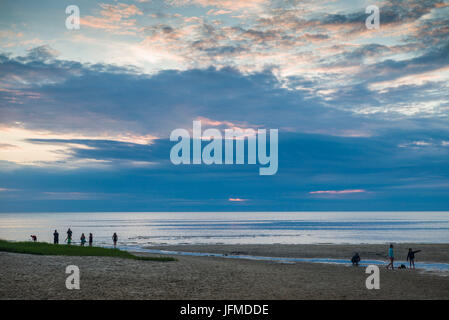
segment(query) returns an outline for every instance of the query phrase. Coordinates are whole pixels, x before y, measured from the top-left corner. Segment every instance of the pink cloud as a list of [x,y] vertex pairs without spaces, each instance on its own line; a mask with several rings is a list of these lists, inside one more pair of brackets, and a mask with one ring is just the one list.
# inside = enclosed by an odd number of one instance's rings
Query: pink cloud
[[214,120],[204,117],[199,116],[196,120],[198,120],[202,122],[202,124],[206,125],[215,126],[225,126],[231,128],[237,126],[233,123],[228,121],[222,121]]
[[236,198],[229,198],[228,201],[233,202],[242,202],[246,201],[246,199]]
[[195,120],[201,121],[202,125],[217,127],[222,127],[235,130],[242,130],[249,129],[254,127],[258,127],[256,125],[254,126],[250,125],[247,123],[239,123],[239,124],[228,121],[223,121],[215,120],[204,117],[198,116]]
[[367,192],[366,190],[362,189],[348,189],[346,190],[328,190],[312,191],[308,193],[313,194],[344,194],[359,193],[363,193]]
[[175,5],[185,5],[196,4],[204,7],[208,7],[212,6],[220,9],[227,10],[237,11],[242,10],[261,10],[261,8],[269,2],[266,0],[247,0],[243,1],[227,0],[168,0],[168,3]]
[[208,15],[213,15],[217,16],[218,15],[222,15],[232,13],[232,11],[228,10],[214,10],[212,9],[207,12]]
[[99,17],[89,16],[80,19],[81,25],[93,28],[102,29],[113,32],[124,33],[131,33],[136,31],[135,25],[137,20],[128,18],[138,15],[143,15],[143,12],[139,8],[134,5],[130,5],[119,3],[115,5],[107,4],[100,4],[102,9]]

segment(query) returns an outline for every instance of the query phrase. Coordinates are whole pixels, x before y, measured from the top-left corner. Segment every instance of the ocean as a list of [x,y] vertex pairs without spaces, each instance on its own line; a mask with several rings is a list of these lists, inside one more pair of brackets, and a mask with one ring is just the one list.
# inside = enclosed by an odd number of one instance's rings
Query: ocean
[[112,244],[112,233],[117,232],[120,246],[142,247],[154,245],[199,244],[297,244],[330,243],[336,244],[404,242],[425,243],[449,243],[449,212],[175,212],[118,212],[112,213],[85,212],[81,213],[0,213],[0,239],[13,240],[30,240],[30,234],[36,235],[39,241],[52,242],[55,228],[60,234],[60,244],[65,239],[67,228],[71,228],[75,242],[79,241],[81,233],[93,233],[95,245],[107,246]]

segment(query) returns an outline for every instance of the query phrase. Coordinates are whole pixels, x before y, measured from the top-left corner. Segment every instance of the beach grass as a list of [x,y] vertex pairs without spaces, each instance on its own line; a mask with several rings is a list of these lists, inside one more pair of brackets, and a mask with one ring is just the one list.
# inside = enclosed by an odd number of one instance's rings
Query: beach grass
[[91,256],[112,257],[148,261],[162,261],[160,262],[176,261],[176,259],[171,257],[145,257],[133,255],[129,252],[117,249],[98,247],[85,247],[73,245],[65,245],[53,244],[42,242],[15,242],[3,240],[0,240],[0,251],[18,253],[26,254],[45,255],[79,256]]

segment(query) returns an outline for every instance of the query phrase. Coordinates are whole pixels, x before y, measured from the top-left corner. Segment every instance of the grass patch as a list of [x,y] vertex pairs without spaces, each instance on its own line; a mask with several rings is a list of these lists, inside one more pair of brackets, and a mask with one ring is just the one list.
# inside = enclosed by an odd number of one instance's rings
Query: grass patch
[[176,259],[171,257],[145,257],[133,255],[129,252],[120,250],[100,247],[84,247],[72,245],[58,245],[41,242],[13,242],[2,240],[0,240],[0,251],[18,253],[41,255],[51,255],[74,256],[91,256],[112,257],[148,261],[159,261],[163,262],[170,261],[176,261]]

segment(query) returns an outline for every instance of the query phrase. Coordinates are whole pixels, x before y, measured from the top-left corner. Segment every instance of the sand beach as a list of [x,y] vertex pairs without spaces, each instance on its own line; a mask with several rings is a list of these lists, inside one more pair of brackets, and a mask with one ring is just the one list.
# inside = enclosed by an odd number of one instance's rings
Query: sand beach
[[[393,271],[380,267],[380,290],[367,290],[365,286],[366,275],[364,267],[315,263],[287,263],[206,257],[176,256],[178,261],[169,262],[145,261],[103,257],[87,257],[45,256],[0,252],[0,299],[265,299],[449,299],[449,278],[445,273],[416,270],[397,270]],[[371,245],[191,245],[152,247],[171,250],[280,257],[306,257],[349,258],[354,251],[358,251],[363,259],[386,259],[386,245]],[[449,244],[399,244],[395,246],[398,259],[405,259],[406,251],[409,247],[423,250],[417,256],[417,261],[449,263]],[[65,268],[69,265],[77,265],[80,269],[80,290],[67,290],[65,286],[66,275]],[[135,253],[141,255],[152,255],[143,253]]]

